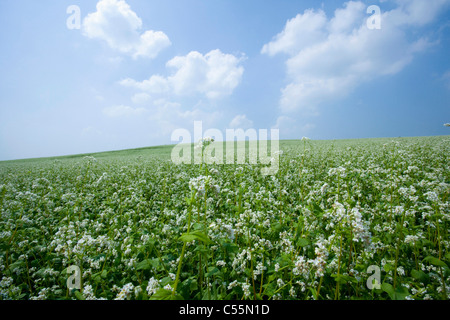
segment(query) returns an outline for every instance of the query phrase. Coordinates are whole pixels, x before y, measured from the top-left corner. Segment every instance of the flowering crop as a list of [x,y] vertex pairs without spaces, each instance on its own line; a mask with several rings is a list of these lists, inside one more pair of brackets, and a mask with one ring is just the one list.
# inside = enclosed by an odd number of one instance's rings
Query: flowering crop
[[[448,299],[450,295],[449,206],[449,137],[421,138],[316,141],[305,138],[300,141],[282,141],[278,173],[270,176],[261,174],[261,165],[246,164],[222,165],[175,165],[169,160],[170,148],[163,154],[147,157],[136,151],[115,156],[62,158],[55,160],[0,162],[0,299],[328,299]],[[80,289],[67,288],[68,268],[74,265],[80,267]],[[369,289],[366,281],[373,274],[367,271],[372,265],[380,268],[380,286]]]

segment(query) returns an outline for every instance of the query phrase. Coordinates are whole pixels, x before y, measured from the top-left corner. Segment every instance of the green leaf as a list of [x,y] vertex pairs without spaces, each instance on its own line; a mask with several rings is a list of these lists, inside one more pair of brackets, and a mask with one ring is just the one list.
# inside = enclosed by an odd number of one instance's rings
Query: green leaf
[[227,242],[223,242],[222,245],[227,252],[228,253],[237,253],[239,251],[239,247],[233,243]]
[[169,300],[169,298],[172,294],[172,291],[165,289],[159,289],[157,292],[150,297],[150,300]]
[[216,267],[210,267],[209,266],[208,271],[205,275],[205,277],[209,277],[215,274],[219,273],[219,269]]
[[150,300],[183,300],[183,298],[179,295],[178,294],[174,295],[172,294],[173,292],[169,290],[161,288],[154,294],[150,297]]
[[387,263],[383,266],[383,267],[386,272],[390,272],[390,271],[394,270],[394,268],[391,264]]
[[98,273],[92,274],[92,280],[97,283],[102,281],[101,276],[99,271]]
[[79,300],[85,300],[85,298],[83,294],[81,294],[78,290],[74,292],[74,294],[78,301]]
[[429,283],[429,276],[422,271],[420,269],[420,271],[413,269],[411,272],[411,276],[417,280],[425,284]]
[[203,224],[199,223],[195,223],[192,225],[192,229],[195,230],[202,230],[203,228]]
[[[18,297],[17,295],[17,300],[19,300],[23,299],[26,295],[27,294],[24,293],[20,294]],[[56,294],[57,294],[56,290],[55,293]]]
[[304,247],[308,246],[310,243],[310,241],[304,238],[298,238],[297,241],[297,246]]
[[196,240],[200,241],[206,244],[212,243],[208,236],[204,233],[198,230],[192,232],[183,234],[179,239],[180,240],[181,240],[184,242],[190,242]]
[[381,289],[389,295],[392,300],[405,300],[406,296],[410,295],[410,294],[406,288],[402,286],[400,286],[395,289],[394,288],[391,284],[387,283],[383,283],[381,286]]
[[382,283],[381,288],[384,292],[388,293],[388,294],[392,300],[395,300],[395,292],[394,288],[391,284],[387,283]]
[[426,239],[422,239],[424,240],[421,240],[422,244],[422,246],[425,246],[434,247],[434,243]]
[[266,295],[270,297],[272,297],[273,296],[276,289],[276,284],[275,282],[271,282],[264,285],[263,284],[265,296]]
[[160,281],[161,286],[166,286],[166,285],[171,283],[172,281],[172,279],[171,278],[167,276],[167,277],[162,278]]
[[140,262],[136,265],[136,270],[148,270],[152,268],[152,261],[149,259],[147,259]]
[[323,214],[323,209],[316,203],[314,203],[311,208],[313,212],[317,213],[318,214]]
[[275,273],[273,274],[271,274],[268,279],[269,282],[271,282],[277,278],[277,274]]
[[334,274],[331,276],[334,277],[336,282],[343,283],[353,282],[354,283],[358,283],[358,280],[355,278],[347,275],[343,275],[339,274],[340,275]]
[[274,233],[279,234],[277,233],[281,232],[282,228],[282,224],[278,222],[274,224],[272,228]]
[[427,257],[422,260],[425,261],[426,261],[435,266],[446,268],[448,268],[447,264],[444,262],[435,257],[431,256],[427,256]]
[[316,289],[311,287],[310,290],[314,298],[314,300],[318,300],[317,291],[315,290]]
[[410,294],[406,287],[400,286],[396,288],[395,293],[395,299],[398,300],[405,300],[406,296],[409,296]]
[[155,247],[156,242],[155,240],[151,240],[147,242],[149,243],[147,245],[148,249],[148,253],[151,253]]
[[198,281],[191,281],[189,285],[189,289],[192,291],[194,291],[198,289]]

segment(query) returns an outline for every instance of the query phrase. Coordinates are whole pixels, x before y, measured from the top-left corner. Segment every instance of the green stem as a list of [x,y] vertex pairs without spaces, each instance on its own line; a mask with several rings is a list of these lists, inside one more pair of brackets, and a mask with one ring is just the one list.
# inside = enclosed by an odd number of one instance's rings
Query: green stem
[[182,263],[185,252],[186,246],[186,242],[184,242],[182,249],[182,251],[180,257],[177,273],[175,282],[172,294],[172,296],[174,296],[176,292],[178,283],[179,282],[179,278],[180,276]]
[[[341,264],[342,248],[342,242],[343,236],[341,232],[340,243],[340,250],[338,263],[338,267],[337,276],[339,277]],[[339,296],[339,278],[338,280],[336,283],[335,296],[335,300],[338,300]]]
[[396,252],[395,264],[394,275],[393,286],[395,290],[396,287],[397,273],[398,261],[400,245],[400,241],[402,237],[403,227],[404,219],[406,210],[403,211],[405,212],[403,212],[399,230],[400,231],[399,234],[397,241]]
[[[175,295],[177,289],[177,286],[179,282],[179,278],[180,278],[182,264],[186,248],[186,242],[184,242],[182,249],[182,250],[179,261],[177,273],[175,281],[174,286],[172,293],[172,296],[176,296]],[[192,203],[194,200],[194,193],[193,195],[192,193],[191,198],[189,201],[189,207],[188,224],[188,228],[187,232],[189,233],[191,224],[192,208]]]

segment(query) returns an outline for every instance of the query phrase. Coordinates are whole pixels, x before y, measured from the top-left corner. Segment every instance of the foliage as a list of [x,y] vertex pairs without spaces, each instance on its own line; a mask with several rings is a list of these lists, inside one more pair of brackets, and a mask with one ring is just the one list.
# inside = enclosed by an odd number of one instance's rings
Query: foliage
[[[174,165],[169,158],[171,147],[125,151],[95,155],[5,162],[0,163],[0,299],[332,299],[448,299],[450,283],[449,218],[449,137],[430,137],[426,138],[380,139],[334,141],[282,141],[279,172],[272,176],[260,175],[261,166],[247,164],[225,165]],[[79,265],[82,275],[81,288],[77,290],[67,288],[67,267]],[[368,290],[366,280],[373,274],[367,272],[369,266],[379,266],[381,287]]]

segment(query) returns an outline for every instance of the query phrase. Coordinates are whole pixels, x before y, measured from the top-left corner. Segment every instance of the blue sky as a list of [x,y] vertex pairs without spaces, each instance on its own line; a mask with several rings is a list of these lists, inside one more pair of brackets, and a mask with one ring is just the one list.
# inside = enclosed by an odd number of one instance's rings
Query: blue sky
[[[232,0],[103,0],[99,1],[1,0],[0,5],[0,71],[0,160],[62,155],[132,148],[173,143],[171,133],[180,127],[193,132],[193,121],[203,121],[203,129],[216,128],[224,132],[228,128],[280,129],[280,139],[299,139],[304,136],[319,139],[446,135],[450,129],[442,125],[450,121],[450,0],[295,1],[291,0],[238,1]],[[366,10],[371,4],[380,7],[380,29],[369,28],[366,21],[374,13]],[[72,4],[80,9],[80,27],[69,29],[66,21],[73,15],[66,10]]]

